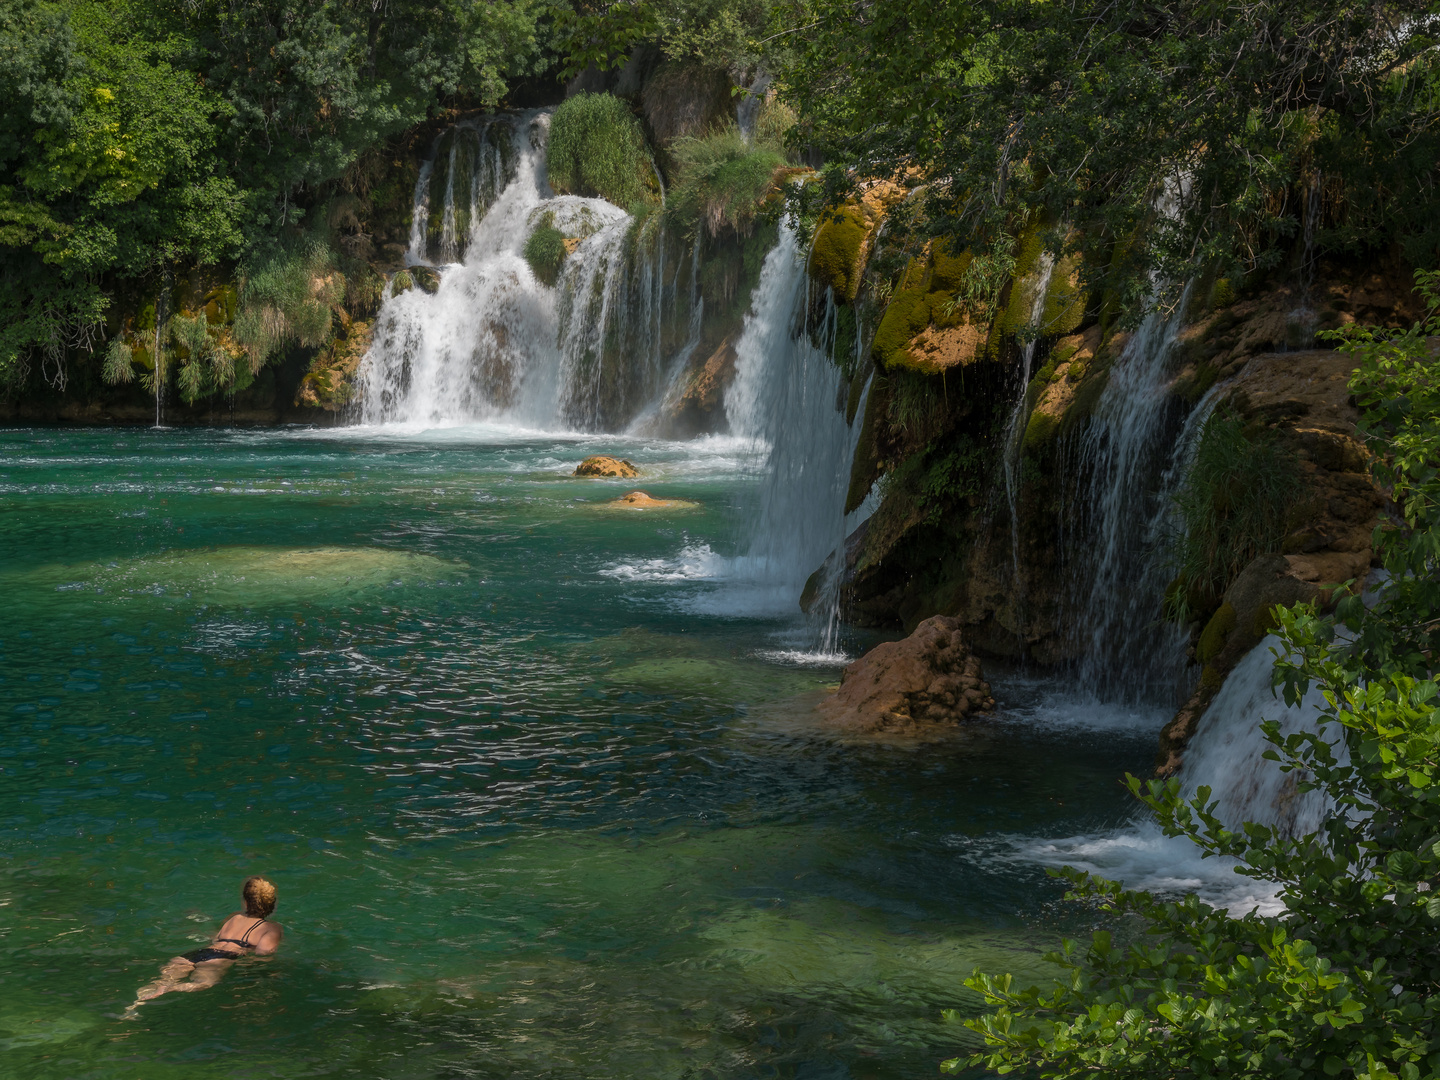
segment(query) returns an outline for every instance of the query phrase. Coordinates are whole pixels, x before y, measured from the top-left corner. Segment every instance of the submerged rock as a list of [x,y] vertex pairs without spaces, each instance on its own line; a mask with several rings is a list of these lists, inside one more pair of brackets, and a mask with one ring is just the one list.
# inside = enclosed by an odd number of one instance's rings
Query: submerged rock
[[583,460],[572,474],[578,477],[627,478],[638,477],[639,469],[627,460],[605,455],[594,455]]
[[656,499],[644,491],[636,490],[628,493],[605,505],[618,508],[641,509],[684,509],[697,507],[699,504],[691,501],[678,499]]
[[845,668],[839,689],[819,704],[820,715],[830,724],[858,733],[880,732],[917,733],[938,724],[953,724],[994,706],[989,685],[983,680],[980,663],[961,640],[959,619],[938,614],[922,622],[907,639],[881,644]]

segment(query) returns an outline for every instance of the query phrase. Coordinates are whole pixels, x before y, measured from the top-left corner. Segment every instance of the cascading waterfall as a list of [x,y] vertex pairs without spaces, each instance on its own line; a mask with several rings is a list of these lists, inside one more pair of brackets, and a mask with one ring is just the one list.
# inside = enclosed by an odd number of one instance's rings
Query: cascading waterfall
[[[538,111],[457,126],[439,140],[416,185],[409,263],[428,263],[432,250],[444,267],[434,295],[415,288],[385,299],[359,376],[362,422],[430,425],[492,420],[531,427],[618,431],[630,424],[663,391],[674,358],[693,350],[695,290],[693,261],[675,258],[658,213],[642,223],[602,199],[553,195],[544,176],[549,113]],[[576,239],[554,288],[538,280],[522,253],[528,236],[542,223]]]
[[1088,550],[1093,568],[1074,603],[1076,634],[1087,646],[1078,672],[1083,689],[1100,697],[1177,702],[1186,690],[1185,629],[1162,619],[1163,591],[1171,573],[1164,550],[1175,490],[1182,481],[1210,405],[1192,410],[1170,390],[1174,375],[1172,354],[1189,290],[1172,314],[1152,310],[1123,348],[1075,454],[1079,503],[1065,516],[1082,524],[1066,545],[1072,553]]
[[[1023,607],[1018,505],[1023,439],[1028,412],[1028,392],[1038,338],[1032,333],[1022,347],[1020,378],[1015,402],[1006,426],[1004,455],[1002,473],[1008,507],[1012,560],[1013,587],[1016,592],[1016,608]],[[1053,255],[1045,250],[1039,257],[1038,273],[1029,282],[1034,291],[1030,304],[1030,328],[1035,329],[1041,321],[1054,266]]]
[[[833,552],[843,552],[845,536],[868,511],[864,508],[847,517],[843,512],[849,469],[859,428],[848,425],[837,401],[844,381],[840,369],[830,358],[835,318],[833,296],[814,340],[806,324],[810,286],[804,256],[791,223],[781,225],[779,242],[766,257],[737,348],[736,376],[724,403],[732,434],[749,442],[756,467],[763,477],[748,543],[737,562],[736,575],[754,594],[756,607],[794,611],[801,582]],[[813,641],[821,653],[834,653],[838,626],[838,598],[832,586],[811,609]],[[832,585],[840,575],[830,573]]]
[[[1296,774],[1283,772],[1278,763],[1263,758],[1270,746],[1259,727],[1262,720],[1276,720],[1282,734],[1318,729],[1330,739],[1342,761],[1346,750],[1338,735],[1322,728],[1323,693],[1316,687],[1296,706],[1287,706],[1273,688],[1274,653],[1278,640],[1271,635],[1250,651],[1234,668],[1202,718],[1189,745],[1178,779],[1187,798],[1193,798],[1200,787],[1209,787],[1220,820],[1233,829],[1246,820],[1275,827],[1293,837],[1317,831],[1335,808],[1322,792],[1299,793]],[[1204,858],[1187,839],[1166,837],[1147,813],[1119,830],[1022,844],[1022,857],[1049,865],[1068,865],[1139,888],[1162,893],[1194,892],[1211,904],[1239,913],[1255,908],[1268,915],[1282,911],[1275,886],[1236,874],[1234,859]]]

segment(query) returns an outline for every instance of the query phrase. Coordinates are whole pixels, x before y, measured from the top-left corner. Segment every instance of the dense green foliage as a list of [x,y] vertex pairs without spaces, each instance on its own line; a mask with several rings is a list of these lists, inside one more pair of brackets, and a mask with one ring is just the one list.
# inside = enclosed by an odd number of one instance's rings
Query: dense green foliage
[[640,124],[624,101],[612,95],[581,93],[565,101],[552,116],[547,151],[549,183],[558,192],[600,197],[627,209],[643,201],[654,184],[654,171]]
[[1187,801],[1174,781],[1128,782],[1169,835],[1187,837],[1207,854],[1235,858],[1243,875],[1278,885],[1285,914],[1232,916],[1191,898],[1173,903],[1069,871],[1077,893],[1121,919],[1127,941],[1099,932],[1087,949],[1070,943],[1052,958],[1067,974],[1057,986],[1021,989],[1008,978],[977,974],[970,982],[995,1010],[970,1022],[988,1044],[975,1061],[1003,1071],[1032,1067],[1041,1077],[1345,1077],[1417,1079],[1440,1074],[1440,687],[1432,662],[1440,640],[1440,364],[1428,342],[1440,331],[1440,275],[1421,276],[1432,314],[1405,334],[1353,329],[1341,343],[1360,363],[1351,383],[1377,474],[1401,507],[1403,522],[1376,529],[1377,553],[1390,576],[1371,608],[1350,594],[1326,617],[1305,606],[1275,609],[1284,658],[1276,664],[1288,702],[1310,690],[1324,694],[1326,729],[1282,735],[1274,721],[1262,724],[1274,760],[1294,777],[1299,791],[1322,791],[1334,806],[1318,832],[1295,837],[1265,825],[1220,822],[1208,788]]
[[926,179],[930,227],[972,246],[1039,215],[1051,224],[1050,246],[1084,249],[1086,280],[1113,288],[1131,307],[1151,290],[1149,271],[1158,266],[1177,283],[1211,259],[1231,268],[1232,280],[1276,266],[1300,227],[1304,201],[1315,189],[1326,206],[1318,239],[1321,251],[1375,251],[1397,241],[1415,263],[1434,259],[1440,238],[1435,165],[1440,144],[1435,17],[1427,0],[1321,0],[1308,4],[1199,0],[1160,5],[1134,0],[1084,0],[1061,4],[990,0],[937,4],[906,0],[882,4],[816,0],[813,23],[792,34],[800,50],[784,74],[784,92],[803,117],[799,137],[827,156],[832,199],[862,177],[916,170]]
[[548,214],[536,226],[527,239],[523,251],[523,255],[538,280],[553,287],[557,282],[562,265],[567,253],[564,242],[565,236],[554,224],[554,214]]
[[778,139],[759,137],[747,143],[733,122],[706,135],[679,139],[669,148],[675,177],[667,206],[673,217],[704,225],[713,237],[726,228],[747,233],[766,199],[777,192],[777,176],[788,164]]
[[1222,408],[1207,420],[1185,481],[1176,498],[1178,532],[1175,556],[1177,577],[1167,597],[1168,614],[1184,622],[1218,601],[1220,593],[1257,555],[1281,550],[1281,542],[1290,531],[1301,478],[1296,457],[1280,445],[1273,432],[1258,425],[1252,430],[1233,412]]
[[[51,384],[64,387],[67,354],[93,351],[115,327],[117,294],[158,296],[174,272],[259,254],[280,242],[366,149],[450,103],[494,104],[505,91],[505,80],[533,70],[540,61],[540,6],[531,0],[394,0],[378,8],[327,0],[203,0],[197,4],[175,0],[0,0],[0,87],[8,106],[0,120],[0,386],[22,379],[38,357]],[[105,352],[112,374],[118,375],[119,352]]]

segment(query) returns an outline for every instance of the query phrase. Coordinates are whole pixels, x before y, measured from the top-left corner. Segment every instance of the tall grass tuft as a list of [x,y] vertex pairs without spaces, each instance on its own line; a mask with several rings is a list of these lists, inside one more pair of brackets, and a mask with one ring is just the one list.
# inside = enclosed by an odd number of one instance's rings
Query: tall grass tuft
[[547,151],[549,182],[556,192],[601,197],[624,209],[646,200],[653,181],[653,170],[641,126],[624,101],[609,94],[581,93],[565,101],[552,116]]
[[1181,529],[1173,550],[1178,573],[1166,597],[1167,615],[1186,622],[1217,604],[1226,586],[1258,555],[1279,551],[1286,536],[1294,529],[1301,504],[1300,466],[1296,456],[1281,445],[1273,430],[1248,428],[1240,417],[1228,409],[1212,414],[1201,436],[1192,468],[1174,500]]
[[291,345],[312,348],[325,344],[332,337],[332,311],[345,298],[345,278],[335,267],[329,246],[314,240],[289,251],[279,252],[248,268],[242,285],[233,336],[248,356],[251,372],[256,374],[274,354]]
[[765,201],[777,190],[777,176],[789,164],[777,140],[762,139],[758,131],[756,140],[748,144],[733,121],[707,135],[677,139],[670,149],[675,178],[666,209],[679,220],[702,223],[713,237],[726,227],[747,234]]

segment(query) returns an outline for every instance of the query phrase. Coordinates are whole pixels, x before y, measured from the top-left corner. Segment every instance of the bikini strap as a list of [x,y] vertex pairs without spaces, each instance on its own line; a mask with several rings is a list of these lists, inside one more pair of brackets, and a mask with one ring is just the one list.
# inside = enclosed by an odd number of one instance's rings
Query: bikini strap
[[259,926],[266,921],[266,917],[262,917],[256,922],[243,934],[239,944],[250,946],[248,939],[251,933]]

